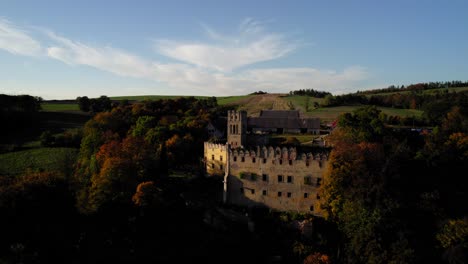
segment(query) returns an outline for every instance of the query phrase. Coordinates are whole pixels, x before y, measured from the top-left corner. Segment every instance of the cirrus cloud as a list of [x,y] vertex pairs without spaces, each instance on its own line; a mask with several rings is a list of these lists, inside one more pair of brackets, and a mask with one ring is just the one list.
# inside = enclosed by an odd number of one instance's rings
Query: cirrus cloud
[[219,42],[215,44],[205,43],[180,42],[167,40],[159,40],[155,42],[155,47],[156,51],[168,57],[184,62],[214,70],[224,72],[228,72],[241,67],[259,62],[277,59],[286,55],[294,50],[297,46],[294,42],[286,40],[283,35],[274,33],[265,33],[259,23],[251,19],[246,19],[241,24],[238,31],[235,36],[225,36],[204,25],[205,32],[213,40]]
[[42,51],[41,44],[30,36],[29,37],[28,32],[15,26],[9,21],[5,19],[0,19],[0,49],[6,50],[10,53],[14,54],[30,56],[36,56],[40,55]]
[[91,45],[61,36],[49,30],[44,30],[49,45],[43,45],[24,30],[17,27],[5,20],[0,20],[0,48],[14,54],[30,56],[44,56],[74,66],[84,65],[121,76],[152,80],[169,87],[174,94],[205,95],[240,95],[260,90],[267,91],[271,93],[284,93],[292,90],[312,88],[337,93],[350,92],[359,88],[359,84],[369,78],[369,74],[366,68],[358,66],[350,66],[341,71],[320,69],[307,67],[277,68],[259,68],[241,69],[241,67],[259,62],[277,59],[285,56],[297,48],[293,41],[287,41],[284,35],[266,32],[260,23],[250,19],[246,19],[240,25],[236,35],[229,36],[220,34],[208,27],[204,27],[206,33],[215,43],[182,43],[172,40],[156,41],[156,50],[161,54],[178,61],[173,63],[163,63],[142,57],[127,51],[108,46],[101,46]]

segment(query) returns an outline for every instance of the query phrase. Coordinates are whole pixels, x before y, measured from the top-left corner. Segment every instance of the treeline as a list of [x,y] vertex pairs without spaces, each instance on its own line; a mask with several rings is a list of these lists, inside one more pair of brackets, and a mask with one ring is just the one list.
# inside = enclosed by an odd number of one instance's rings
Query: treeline
[[0,143],[11,141],[11,138],[17,138],[28,134],[35,129],[38,122],[37,114],[41,108],[41,104],[42,98],[28,95],[11,96],[11,95],[0,94],[0,122],[3,126],[0,130]]
[[106,111],[110,111],[112,108],[112,102],[109,97],[103,95],[98,98],[94,98],[90,99],[86,96],[76,98],[76,103],[77,101],[80,110],[84,112],[90,112],[96,113]]
[[368,96],[361,94],[349,94],[337,96],[327,96],[321,106],[361,105],[370,105],[406,109],[415,109],[424,111],[422,123],[423,122],[430,125],[438,124],[453,106],[458,106],[464,109],[468,108],[468,92],[449,92],[446,90],[442,91],[436,91],[432,93],[417,93],[413,92],[409,93],[397,93],[386,95],[374,95]]
[[[440,120],[432,133],[423,135],[407,130],[392,130],[385,126],[385,120],[376,107],[361,108],[352,113],[341,116],[338,127],[328,139],[333,146],[329,161],[330,165],[324,183],[322,204],[328,220],[335,223],[341,235],[340,244],[330,253],[338,263],[465,263],[468,257],[468,208],[464,203],[468,198],[468,186],[463,176],[468,168],[468,111],[455,106]],[[340,254],[336,253],[337,248],[341,249]]]
[[327,96],[327,95],[331,95],[331,93],[323,91],[319,91],[312,89],[301,89],[299,90],[290,91],[289,94],[289,95],[293,95],[308,96],[319,98],[323,98]]
[[363,91],[358,91],[357,94],[363,94],[370,95],[368,94],[388,93],[392,92],[415,91],[421,91],[434,89],[451,88],[468,87],[468,81],[464,81],[454,80],[455,81],[437,82],[419,83],[415,84],[411,84],[405,87],[404,85],[399,86],[391,85],[389,87],[380,89],[375,89]]

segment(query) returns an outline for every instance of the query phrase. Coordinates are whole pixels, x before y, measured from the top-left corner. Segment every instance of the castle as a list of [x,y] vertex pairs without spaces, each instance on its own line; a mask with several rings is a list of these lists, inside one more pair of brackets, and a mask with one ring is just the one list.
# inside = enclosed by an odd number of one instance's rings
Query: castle
[[248,139],[259,133],[271,132],[306,133],[318,134],[320,127],[320,120],[316,118],[301,118],[297,111],[274,111],[270,110],[261,112],[260,117],[247,117],[246,111],[228,111],[227,122],[227,144],[217,144],[205,142],[204,147],[204,157],[207,175],[214,177],[222,177],[224,185],[223,202],[248,207],[266,207],[280,211],[291,211],[311,214],[322,216],[319,205],[321,185],[328,158],[326,154],[320,153],[297,153],[295,148],[264,146],[256,145],[249,149]]

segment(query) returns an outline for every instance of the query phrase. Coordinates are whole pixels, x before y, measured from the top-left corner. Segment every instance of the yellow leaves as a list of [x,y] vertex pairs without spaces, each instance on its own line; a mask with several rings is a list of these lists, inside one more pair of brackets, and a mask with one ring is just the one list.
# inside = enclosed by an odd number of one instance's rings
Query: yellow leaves
[[436,236],[437,239],[443,248],[447,248],[458,245],[463,244],[468,247],[468,219],[449,219],[442,229]]
[[448,140],[444,143],[444,146],[448,149],[446,150],[452,154],[453,154],[457,155],[456,159],[461,159],[465,160],[468,159],[468,135],[464,133],[454,133],[449,136]]

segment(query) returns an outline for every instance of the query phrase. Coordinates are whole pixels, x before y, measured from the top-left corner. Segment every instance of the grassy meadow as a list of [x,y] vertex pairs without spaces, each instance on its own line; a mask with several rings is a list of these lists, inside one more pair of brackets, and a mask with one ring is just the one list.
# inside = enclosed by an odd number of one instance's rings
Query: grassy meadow
[[29,170],[36,171],[40,170],[51,171],[57,171],[62,172],[68,168],[73,163],[76,158],[78,153],[78,149],[70,148],[33,148],[24,150],[0,154],[0,175],[7,175],[14,176],[19,175]]
[[52,103],[46,102],[41,104],[42,111],[49,112],[62,112],[67,111],[65,112],[72,111],[80,111],[77,103]]

